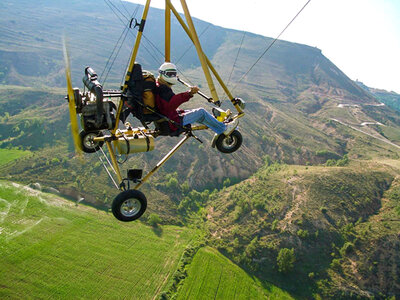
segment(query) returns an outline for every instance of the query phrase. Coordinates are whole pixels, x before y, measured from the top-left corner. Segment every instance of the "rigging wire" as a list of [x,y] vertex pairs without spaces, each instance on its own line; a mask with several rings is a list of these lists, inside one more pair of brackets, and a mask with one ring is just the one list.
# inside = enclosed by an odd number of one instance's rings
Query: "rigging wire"
[[293,18],[279,34],[270,44],[266,49],[260,56],[256,61],[249,69],[239,80],[233,88],[232,91],[233,92],[238,85],[248,74],[261,59],[269,50],[279,38],[293,22],[298,16],[305,8],[311,1],[312,0],[308,0],[305,4]]
[[[164,54],[142,31],[142,36],[144,39],[149,45],[153,50],[153,54],[144,44],[143,46],[144,48],[147,52],[158,65],[164,61]],[[192,44],[178,60],[177,64],[190,49],[194,45]],[[200,37],[207,31],[211,24],[208,24],[208,25],[199,36]],[[118,11],[127,21],[131,21],[126,16],[126,15],[119,10]],[[116,12],[112,9],[113,13],[117,15],[121,22],[124,22],[122,21],[120,16],[118,16]],[[179,71],[185,79],[189,81],[190,82],[184,75],[182,71]],[[160,54],[161,60],[156,58],[156,56]],[[121,86],[125,79],[124,75],[123,78],[121,82]],[[129,61],[129,60],[128,60],[127,65],[128,67]],[[112,0],[108,0],[106,1],[110,1]]]
[[[249,74],[254,67],[269,50],[292,23],[311,1],[312,0],[308,0],[305,4],[280,33],[270,44],[262,54],[258,58],[255,62],[244,75],[243,75],[232,89],[232,93],[243,79]],[[118,14],[111,6],[113,6],[127,21],[131,21],[109,0],[104,0],[105,2],[122,23],[125,24],[125,23]],[[229,83],[239,55],[240,51],[242,47],[245,36],[245,31],[242,39],[241,44],[238,50],[233,67],[229,76],[228,83]],[[154,52],[158,52],[163,57],[163,53],[157,48],[157,46],[153,43],[143,34],[144,39],[148,42],[151,47],[153,48]],[[159,63],[158,59],[154,57],[154,55],[150,52],[144,44],[143,47],[154,60]],[[189,50],[192,46],[192,44],[178,60],[178,63],[182,58]],[[209,28],[207,27],[201,34],[200,36]],[[123,4],[121,0],[120,0],[126,11],[127,9]],[[124,80],[125,76],[124,75],[122,80],[121,85]],[[132,31],[131,33],[136,37],[136,36]],[[128,60],[127,67],[129,63]],[[183,75],[181,71],[179,72]],[[113,62],[114,64],[115,57]],[[126,35],[124,39],[125,41]]]
[[[146,45],[142,44],[143,47],[156,63],[156,64],[160,65],[164,60],[164,55],[160,49],[142,32],[142,36],[147,43],[151,46],[153,50],[153,54],[146,46]],[[183,77],[193,85],[193,83],[186,77],[182,71],[178,70],[182,75],[182,77]],[[125,70],[126,69],[127,69],[129,64],[131,55],[130,56],[126,64]],[[125,75],[123,75],[120,86],[121,85],[122,87],[124,80],[125,82]],[[163,58],[161,58],[161,62],[160,64],[160,59],[158,59],[154,56],[159,55]],[[211,24],[209,24],[209,26],[201,33],[199,37],[203,34],[205,33],[205,32]],[[119,11],[125,19],[129,21],[129,20],[124,14]],[[117,15],[121,22],[123,22],[119,16]],[[112,10],[115,15],[117,13],[113,10]],[[132,49],[131,54],[133,50],[134,49]]]
[[[117,174],[117,173],[112,164],[108,158],[106,154],[102,148],[101,146],[100,148],[99,148],[106,160],[109,166],[114,173],[116,176]],[[96,152],[98,152],[97,150]]]
[[[120,0],[120,3],[127,13],[127,15],[129,15],[129,11],[128,10],[124,4],[122,0]],[[139,5],[138,3],[137,8]]]
[[[111,1],[112,0],[103,0],[110,2],[111,5],[118,11],[120,15],[126,19],[126,21],[130,22],[132,18],[129,18],[114,5]],[[152,46],[163,56],[163,53],[147,38],[142,32],[142,36],[148,41],[148,43]],[[121,18],[109,5],[110,8],[113,12],[120,20],[124,25],[125,23]],[[156,58],[152,55],[148,49],[144,46],[144,47],[152,57],[156,61],[158,62]],[[138,9],[139,4],[140,5],[139,3],[136,10]],[[125,11],[126,9],[124,5]],[[123,2],[121,0],[119,1]],[[134,35],[135,37],[137,36],[135,35]]]
[[233,64],[232,69],[229,76],[226,86],[230,86],[229,85],[231,78],[232,75],[238,59],[241,49],[243,45],[244,40],[246,33],[246,31],[243,31],[243,35],[241,41],[241,43],[236,56],[235,60]]
[[[125,35],[121,44],[122,45],[126,38],[127,33],[124,32],[127,32],[129,28],[125,27],[119,38],[112,51],[101,74],[99,78],[100,82],[105,82],[102,79],[102,77],[107,68],[109,64],[111,59],[115,52],[117,47],[119,44],[124,34],[125,33]],[[121,45],[116,56],[117,58],[120,49],[121,49]],[[107,71],[107,75],[108,75],[108,71],[112,68],[110,67]],[[107,76],[106,77],[107,79]]]
[[[143,32],[142,34],[143,38],[148,42],[151,47],[153,47],[154,52],[157,56],[157,54],[161,55],[162,59],[164,56],[164,55],[161,50],[159,50],[155,44],[151,42],[152,41],[148,38],[147,37]],[[155,62],[156,60],[158,64],[159,62],[155,57],[154,59],[154,55],[153,58],[154,60],[155,58]]]
[[[111,70],[113,65],[114,65],[115,61],[119,54],[120,50],[121,50],[123,45],[125,41],[130,28],[129,26],[125,26],[126,33],[124,38],[123,41],[122,41],[117,53],[107,73],[106,78],[104,81],[107,79],[108,75]],[[131,16],[130,20],[135,17],[138,11],[140,4],[136,5],[135,9]],[[127,11],[126,7],[124,5],[121,0],[121,3],[125,9]],[[114,49],[113,52],[115,49],[114,47]],[[128,13],[129,15],[129,12]],[[118,42],[117,43],[118,45]]]
[[[106,0],[110,3],[109,7],[112,8],[110,6],[111,5],[123,16],[127,19],[127,18],[119,9],[119,8],[114,5],[111,0],[110,0]],[[107,1],[105,0],[103,0],[105,1]],[[128,14],[129,16],[129,13]]]
[[[154,57],[154,56],[146,46],[147,45],[142,44],[142,46],[158,65],[160,64],[158,59]],[[132,55],[132,53],[134,49],[132,47],[131,51],[131,55],[128,58],[126,63],[125,70],[127,70],[129,65],[130,60]],[[125,81],[125,75],[127,74],[123,74],[120,85],[123,86],[123,85]],[[143,35],[142,35],[143,37],[145,36]]]
[[[104,80],[102,81],[104,86],[104,84],[119,53],[126,39],[127,35],[129,31],[129,27],[130,26],[126,25],[117,42],[109,58],[108,59],[103,71],[101,74],[100,78],[102,77],[111,59],[114,54],[117,47],[121,39],[125,32],[125,35],[114,58],[111,64],[108,69]],[[119,20],[125,24],[125,23],[114,10],[113,7],[119,11],[121,14],[121,11],[109,0],[104,0],[104,1],[109,7],[113,13],[117,16]],[[132,17],[134,17],[138,11],[139,5],[138,3],[132,15]]]
[[[120,14],[121,15],[130,23],[130,19],[119,9],[110,1],[112,0],[104,0],[104,1],[114,14],[120,21],[125,27],[126,25],[125,21],[121,18]],[[158,61],[150,51],[145,45],[142,45],[143,47],[154,60],[158,63]],[[135,37],[133,38],[136,38],[136,34],[131,31],[127,30]],[[137,6],[137,10],[140,5],[139,3]],[[125,76],[123,76],[122,83],[124,80]],[[129,59],[127,65],[127,67],[129,63]],[[122,48],[122,43],[120,47]],[[118,13],[119,11],[119,15]]]
[[125,36],[115,56],[114,57],[114,58],[106,74],[105,78],[103,82],[104,85],[112,68],[115,62],[115,61],[119,54],[125,40],[129,31],[129,28],[126,32]]
[[[157,64],[160,65],[160,60],[154,56],[159,54],[162,58],[161,60],[163,63],[164,59],[163,60],[164,56],[163,52],[148,38],[142,31],[142,36],[145,40],[150,46],[153,50],[153,55],[151,52],[146,46],[147,45],[142,44],[142,46]],[[113,12],[124,25],[125,23],[117,13],[110,5],[111,4],[126,20],[130,22],[131,19],[128,19],[127,16],[112,4],[111,0],[104,0]],[[182,76],[187,81],[192,85],[194,85],[189,78],[184,75],[184,74],[181,70],[177,70]],[[182,59],[184,55],[188,52],[193,45],[192,44],[178,60],[178,62]],[[211,24],[208,24],[208,25],[199,36],[200,37],[207,31]],[[131,55],[130,56],[126,64],[125,70],[126,69],[127,69],[129,64]],[[120,86],[121,85],[122,87],[124,80],[125,82],[125,75],[123,75]],[[136,37],[136,36],[132,31],[131,33]],[[110,1],[109,5],[106,1]],[[134,49],[132,49],[131,54],[133,50]],[[115,57],[114,60],[115,62]]]
[[[176,62],[177,65],[180,61],[187,53],[194,45],[192,42],[191,44],[184,52]],[[211,23],[208,23],[208,26],[203,30],[199,36],[199,38],[206,32],[211,25]]]
[[[109,177],[112,181],[114,185],[115,185],[118,190],[119,188],[119,187],[114,178],[110,172],[106,164],[99,153],[98,152],[98,151],[95,151],[98,157],[98,158],[102,164]],[[114,168],[108,159],[108,158],[102,148],[101,146],[99,149],[101,151],[107,162],[109,166],[114,173],[115,174],[117,174]]]

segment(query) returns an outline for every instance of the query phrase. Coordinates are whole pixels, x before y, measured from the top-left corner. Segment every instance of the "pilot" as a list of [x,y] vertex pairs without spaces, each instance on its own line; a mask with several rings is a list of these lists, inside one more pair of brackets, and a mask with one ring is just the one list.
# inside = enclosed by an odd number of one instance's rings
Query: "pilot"
[[[238,120],[236,119],[233,121],[226,123],[219,121],[215,118],[203,108],[187,110],[178,109],[182,103],[189,101],[199,90],[198,86],[193,86],[187,91],[175,95],[171,88],[177,81],[177,70],[175,64],[168,62],[164,62],[159,68],[159,74],[156,83],[157,87],[156,100],[156,105],[160,113],[177,123],[184,126],[189,124],[198,123],[205,125],[217,134],[223,134],[227,136],[231,134],[238,125]],[[174,131],[178,130],[177,126],[170,122],[169,125],[171,130]]]

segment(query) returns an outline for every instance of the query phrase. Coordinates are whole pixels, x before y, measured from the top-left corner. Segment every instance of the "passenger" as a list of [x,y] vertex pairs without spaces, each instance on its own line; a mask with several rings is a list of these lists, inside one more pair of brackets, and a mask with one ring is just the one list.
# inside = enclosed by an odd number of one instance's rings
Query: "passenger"
[[[183,103],[188,101],[200,90],[197,86],[190,87],[190,90],[182,93],[176,94],[172,91],[171,86],[177,82],[177,70],[175,64],[168,62],[164,62],[159,68],[159,74],[156,83],[157,87],[156,98],[156,105],[160,113],[177,123],[184,126],[195,123],[199,123],[205,125],[217,134],[223,134],[227,136],[231,134],[237,126],[238,122],[237,119],[231,122],[225,123],[219,121],[215,118],[203,108],[201,108],[186,110],[179,109],[179,106]],[[174,131],[178,130],[177,126],[170,122],[169,125],[171,130]]]

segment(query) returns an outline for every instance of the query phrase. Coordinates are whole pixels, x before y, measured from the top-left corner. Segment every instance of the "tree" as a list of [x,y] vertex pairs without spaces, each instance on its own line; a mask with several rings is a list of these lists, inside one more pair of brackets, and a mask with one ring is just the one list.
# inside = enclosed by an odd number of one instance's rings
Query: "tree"
[[247,256],[251,257],[255,256],[256,252],[259,247],[259,242],[258,237],[255,237],[246,248],[246,250],[245,251]]
[[295,260],[294,249],[282,248],[279,252],[277,259],[277,264],[279,272],[286,273],[292,270]]

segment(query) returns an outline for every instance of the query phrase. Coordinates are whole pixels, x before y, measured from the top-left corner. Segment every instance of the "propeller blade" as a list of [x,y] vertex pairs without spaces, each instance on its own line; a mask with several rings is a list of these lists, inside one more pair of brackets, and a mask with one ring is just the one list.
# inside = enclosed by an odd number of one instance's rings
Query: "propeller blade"
[[68,94],[69,110],[71,126],[71,131],[74,143],[76,154],[80,154],[82,150],[81,144],[81,140],[79,136],[79,130],[75,105],[75,98],[71,80],[71,71],[70,66],[69,55],[67,47],[65,38],[63,38],[63,51],[64,55],[65,67],[67,86]]

